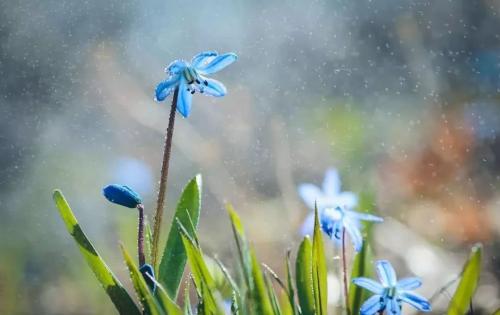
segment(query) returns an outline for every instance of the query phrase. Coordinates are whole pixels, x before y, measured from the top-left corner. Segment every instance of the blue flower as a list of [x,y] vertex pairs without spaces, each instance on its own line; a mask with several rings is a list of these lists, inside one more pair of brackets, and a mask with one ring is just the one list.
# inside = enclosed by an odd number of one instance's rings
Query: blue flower
[[197,92],[217,97],[221,97],[226,95],[227,91],[224,85],[220,82],[216,80],[206,77],[219,71],[237,60],[237,55],[233,53],[227,53],[220,55],[214,51],[206,51],[198,54],[192,58],[191,63],[184,60],[174,60],[164,71],[170,76],[164,81],[160,82],[156,88],[155,94],[157,101],[163,101],[177,88],[179,89],[176,103],[177,109],[184,117],[188,117],[191,111],[192,95]]
[[342,241],[343,233],[344,228],[349,235],[356,251],[360,251],[362,246],[363,240],[361,229],[361,221],[381,222],[384,220],[377,216],[365,213],[361,213],[348,210],[340,206],[333,208],[326,208],[319,212],[321,228],[330,238],[338,241]]
[[371,279],[362,277],[353,279],[353,283],[374,293],[374,295],[365,301],[360,310],[360,315],[370,315],[385,311],[389,314],[396,315],[401,314],[402,303],[404,302],[423,312],[427,312],[431,311],[431,305],[425,298],[411,291],[421,286],[421,280],[417,277],[405,278],[397,281],[396,274],[393,268],[389,262],[385,260],[381,260],[376,262],[376,268],[380,282],[379,283]]
[[155,279],[154,271],[153,267],[149,264],[143,264],[140,268],[139,270],[152,292],[155,292],[156,288],[156,283],[154,279]]
[[130,208],[136,208],[140,204],[142,204],[142,200],[140,196],[134,191],[126,185],[115,184],[111,184],[103,188],[103,196],[111,202]]
[[[320,214],[325,208],[336,208],[337,206],[341,206],[350,209],[354,208],[357,204],[358,200],[357,196],[352,192],[341,192],[341,184],[340,177],[337,170],[333,168],[331,168],[326,171],[324,180],[321,188],[313,184],[301,184],[298,188],[299,194],[305,203],[310,209],[314,210],[316,203]],[[311,212],[305,221],[301,229],[301,233],[304,235],[312,232],[314,224],[314,212]]]

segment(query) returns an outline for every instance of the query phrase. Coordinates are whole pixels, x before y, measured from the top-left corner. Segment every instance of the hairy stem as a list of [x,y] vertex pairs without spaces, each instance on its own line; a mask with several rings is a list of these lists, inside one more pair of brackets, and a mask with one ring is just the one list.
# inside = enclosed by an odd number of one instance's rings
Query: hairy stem
[[139,265],[140,267],[144,265],[146,261],[145,262],[144,245],[144,206],[140,203],[137,207],[139,214],[138,236],[138,255]]
[[153,266],[157,266],[158,254],[158,249],[160,234],[161,223],[163,215],[165,201],[165,197],[168,174],[169,165],[173,135],[178,95],[178,88],[175,88],[170,112],[168,126],[166,132],[164,149],[163,158],[160,177],[160,181],[157,200],[157,205],[154,218],[152,253],[152,262]]
[[344,291],[345,303],[346,311],[347,315],[350,315],[349,301],[347,300],[349,299],[348,292],[347,271],[346,256],[346,249],[345,242],[346,230],[347,229],[343,228],[342,235],[342,253],[343,273]]

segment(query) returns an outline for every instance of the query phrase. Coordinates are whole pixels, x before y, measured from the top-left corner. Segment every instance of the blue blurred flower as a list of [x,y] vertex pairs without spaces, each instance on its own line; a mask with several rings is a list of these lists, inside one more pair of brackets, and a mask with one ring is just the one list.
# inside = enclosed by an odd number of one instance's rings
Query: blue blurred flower
[[380,282],[379,283],[371,279],[362,277],[353,279],[353,283],[374,293],[374,295],[365,301],[360,310],[360,315],[372,315],[386,310],[388,314],[398,315],[401,314],[402,303],[404,302],[423,312],[427,312],[431,311],[431,305],[425,298],[411,291],[421,286],[421,280],[417,277],[405,278],[397,281],[396,274],[393,268],[389,262],[385,260],[381,260],[376,262],[376,268]]
[[140,268],[139,270],[144,278],[146,282],[152,291],[153,292],[155,292],[156,288],[156,282],[152,279],[155,279],[154,270],[150,264],[143,264]]
[[[310,209],[314,210],[315,204],[316,202],[320,215],[325,208],[335,208],[338,206],[344,207],[348,209],[352,209],[357,205],[358,199],[355,193],[349,191],[343,192],[341,190],[341,184],[340,177],[337,170],[334,168],[330,168],[326,171],[324,180],[321,188],[313,184],[308,183],[299,185],[298,190],[299,194],[305,203]],[[301,229],[302,235],[311,234],[314,224],[314,212],[312,212],[306,219]]]
[[115,184],[111,184],[103,188],[103,196],[111,202],[130,208],[135,208],[142,203],[141,197],[134,191],[126,185]]
[[177,88],[179,88],[177,103],[177,109],[184,117],[188,117],[191,110],[192,96],[196,91],[216,97],[221,97],[226,95],[227,91],[224,85],[219,81],[205,77],[221,70],[232,63],[237,60],[237,55],[233,53],[227,53],[220,55],[214,51],[208,51],[200,53],[193,57],[190,63],[184,60],[174,60],[164,71],[170,76],[165,80],[158,84],[155,92],[157,101],[163,101]]
[[321,227],[324,232],[332,239],[339,241],[342,241],[344,227],[349,235],[356,251],[360,251],[362,246],[363,240],[361,229],[361,221],[381,222],[384,220],[377,216],[365,213],[361,213],[344,209],[340,206],[333,208],[326,208],[319,214]]

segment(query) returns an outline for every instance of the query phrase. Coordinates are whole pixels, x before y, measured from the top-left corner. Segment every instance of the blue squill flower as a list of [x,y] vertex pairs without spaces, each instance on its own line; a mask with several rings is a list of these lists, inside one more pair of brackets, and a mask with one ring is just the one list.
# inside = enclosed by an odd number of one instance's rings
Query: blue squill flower
[[166,80],[158,84],[155,93],[157,101],[163,101],[178,87],[177,109],[184,117],[188,117],[191,111],[192,95],[197,92],[217,97],[221,97],[226,95],[227,91],[224,85],[220,82],[216,80],[206,77],[219,71],[237,60],[237,55],[233,53],[226,53],[219,56],[217,52],[211,51],[206,51],[198,54],[192,58],[191,63],[184,60],[175,60],[164,70],[169,76]]
[[111,202],[130,208],[135,208],[139,205],[142,204],[142,200],[140,196],[134,191],[126,185],[115,184],[111,184],[103,188],[103,196]]
[[332,239],[338,241],[342,241],[344,228],[349,235],[356,251],[360,251],[362,246],[363,240],[361,229],[361,221],[381,222],[384,220],[377,216],[365,213],[355,212],[338,206],[334,208],[326,208],[319,214],[321,227],[324,232]]
[[431,305],[425,298],[411,291],[421,286],[421,280],[417,277],[405,278],[397,281],[396,274],[393,268],[389,262],[385,260],[381,260],[376,262],[376,268],[380,282],[379,283],[371,279],[362,277],[353,279],[353,283],[374,293],[374,295],[365,301],[360,310],[360,315],[372,315],[381,312],[385,310],[387,314],[396,315],[401,314],[402,304],[404,302],[423,312],[427,312],[431,311]]
[[[341,189],[341,184],[340,177],[337,170],[333,168],[331,168],[326,171],[324,180],[321,188],[313,184],[303,184],[299,185],[298,190],[299,194],[307,206],[313,211],[316,203],[320,214],[326,208],[335,208],[339,206],[351,209],[357,205],[358,199],[355,193],[347,191],[342,193]],[[301,232],[303,235],[312,233],[314,222],[314,212],[311,212],[305,220],[304,224],[302,225]]]
[[143,276],[147,284],[153,293],[154,291],[155,293],[156,287],[155,276],[153,267],[149,264],[143,264],[140,268],[139,270],[140,272]]

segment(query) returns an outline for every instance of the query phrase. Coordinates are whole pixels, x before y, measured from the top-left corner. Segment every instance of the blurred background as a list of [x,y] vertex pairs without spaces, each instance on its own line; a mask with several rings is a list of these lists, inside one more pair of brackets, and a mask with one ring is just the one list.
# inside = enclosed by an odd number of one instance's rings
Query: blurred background
[[[128,184],[142,194],[150,217],[154,205],[169,103],[154,103],[154,86],[165,78],[164,67],[175,58],[189,59],[201,50],[235,51],[239,56],[237,63],[214,76],[226,84],[229,92],[222,100],[196,95],[190,119],[177,118],[167,197],[167,224],[182,187],[197,173],[203,173],[204,187],[200,233],[205,252],[231,264],[234,249],[224,203],[230,200],[241,215],[260,259],[283,276],[285,250],[296,252],[300,227],[310,210],[299,199],[296,186],[306,181],[320,185],[327,167],[339,168],[345,189],[372,198],[371,207],[386,219],[373,230],[376,257],[390,259],[400,276],[419,275],[425,284],[417,291],[428,298],[457,276],[472,244],[479,241],[485,245],[484,267],[474,304],[475,314],[490,313],[500,306],[499,280],[500,220],[500,0],[423,1],[389,0],[248,1],[234,0],[193,2],[160,0],[0,1],[0,314],[113,314],[114,309],[64,228],[50,197],[54,188],[62,189],[91,240],[127,287],[131,287],[117,246],[120,239],[133,252],[136,229],[136,212],[109,204],[101,195],[102,186],[115,182]],[[340,307],[338,247],[330,252],[330,307]],[[449,303],[449,292],[436,295],[432,304],[437,315]]]

